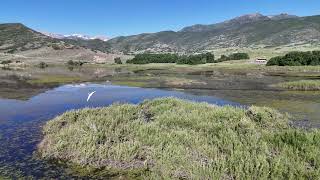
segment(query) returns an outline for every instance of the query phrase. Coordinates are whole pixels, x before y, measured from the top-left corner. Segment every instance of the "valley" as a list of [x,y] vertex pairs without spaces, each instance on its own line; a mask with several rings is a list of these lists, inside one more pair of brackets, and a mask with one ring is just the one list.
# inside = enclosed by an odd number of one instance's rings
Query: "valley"
[[255,13],[242,15],[231,19],[211,24],[197,24],[184,27],[174,31],[170,30],[115,37],[71,33],[67,34],[35,30],[21,23],[0,23],[0,179],[316,179],[320,177],[319,159],[320,137],[320,15],[299,16],[283,13],[276,15],[266,15]]

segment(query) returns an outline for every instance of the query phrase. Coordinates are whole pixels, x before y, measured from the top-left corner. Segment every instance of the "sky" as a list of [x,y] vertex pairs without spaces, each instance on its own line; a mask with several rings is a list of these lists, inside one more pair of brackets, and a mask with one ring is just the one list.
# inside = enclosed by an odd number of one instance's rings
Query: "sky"
[[177,31],[186,26],[197,24],[211,24],[224,21],[244,14],[259,13],[270,15],[282,13],[287,13],[301,16],[320,15],[320,0],[1,0],[0,23],[10,23],[17,22],[22,23],[29,27],[39,31],[63,34],[70,34],[77,33],[89,35],[105,35],[109,37],[121,36],[169,30]]

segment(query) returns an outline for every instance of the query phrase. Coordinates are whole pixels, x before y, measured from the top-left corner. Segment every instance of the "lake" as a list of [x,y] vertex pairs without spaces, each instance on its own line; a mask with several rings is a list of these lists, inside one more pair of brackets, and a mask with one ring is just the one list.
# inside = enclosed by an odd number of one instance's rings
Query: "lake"
[[[36,146],[42,138],[41,127],[47,121],[68,110],[89,107],[98,107],[107,106],[113,103],[138,103],[146,99],[171,96],[195,101],[206,102],[219,105],[248,106],[254,105],[271,107],[292,115],[291,119],[298,125],[313,127],[320,127],[320,91],[305,92],[301,91],[291,91],[275,89],[270,85],[282,82],[313,78],[319,78],[317,72],[312,76],[305,74],[301,76],[274,75],[260,70],[252,70],[216,69],[208,71],[201,71],[197,69],[180,67],[171,69],[166,67],[156,69],[144,67],[141,71],[140,66],[135,68],[101,67],[86,67],[71,69],[64,67],[53,67],[44,69],[30,68],[23,70],[0,70],[0,176],[19,178],[20,177],[33,177],[38,178],[42,177],[58,179],[71,178],[76,178],[80,176],[63,164],[50,163],[37,158],[35,152]],[[95,91],[89,102],[86,101],[88,93]],[[67,83],[81,80],[95,83]],[[139,87],[128,87],[130,86],[141,86]]]
[[[80,84],[70,84],[60,86],[34,96],[27,100],[4,99],[0,99],[0,174],[11,177],[33,177],[38,178],[42,177],[51,178],[63,178],[78,177],[66,167],[38,159],[35,154],[36,146],[41,139],[41,127],[45,122],[66,111],[73,109],[77,109],[87,107],[100,107],[107,106],[113,103],[139,103],[146,99],[151,99],[161,97],[174,97],[201,102],[207,102],[212,104],[240,106],[240,104],[212,96],[194,95],[180,91],[153,89],[155,88],[143,88],[122,86],[118,86],[107,83],[94,84],[92,83],[84,83]],[[88,92],[96,91],[87,103]]]

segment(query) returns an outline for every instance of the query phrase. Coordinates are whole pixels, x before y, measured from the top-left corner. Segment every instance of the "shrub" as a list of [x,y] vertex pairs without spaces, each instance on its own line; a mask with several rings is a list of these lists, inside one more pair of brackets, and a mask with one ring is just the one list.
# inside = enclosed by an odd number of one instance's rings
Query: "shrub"
[[140,54],[136,55],[133,59],[127,61],[127,63],[134,64],[140,64],[157,63],[175,63],[177,61],[178,57],[178,55],[174,54],[155,54],[143,53],[145,54]]
[[74,62],[71,60],[70,59],[67,63],[67,65],[72,66],[74,65]]
[[235,53],[231,54],[229,56],[223,55],[221,55],[221,57],[216,61],[219,62],[220,62],[232,60],[237,60],[250,59],[249,55],[246,53]]
[[79,61],[75,61],[69,60],[67,63],[68,66],[81,66],[86,62]]
[[41,69],[48,67],[48,64],[44,62],[41,62],[38,64],[39,68],[43,68]]
[[136,55],[133,59],[127,61],[127,63],[136,64],[158,63],[171,63],[184,64],[188,64],[192,65],[199,64],[211,63],[214,62],[214,55],[210,53],[195,55],[188,55],[190,56],[184,55],[180,56],[175,54],[153,54],[143,53],[145,54],[140,54]]
[[307,52],[291,52],[287,54],[284,56],[280,56],[274,57],[269,60],[267,64],[267,66],[303,66],[310,65],[314,66],[316,65],[320,65],[320,51],[315,51],[309,52],[311,51]]
[[51,47],[55,50],[62,50],[63,49],[60,45],[56,44],[52,44]]
[[116,57],[115,59],[114,57],[114,62],[117,64],[122,64],[121,58],[120,57]]
[[5,60],[0,62],[2,63],[0,64],[7,65],[11,63],[13,62],[10,60]]
[[246,53],[234,53],[230,55],[229,54],[229,59],[232,60],[237,60],[250,59],[249,55]]
[[202,54],[200,55],[194,55],[186,56],[182,56],[178,59],[177,64],[187,64],[192,65],[201,64],[205,64],[207,59],[206,60],[206,55]]

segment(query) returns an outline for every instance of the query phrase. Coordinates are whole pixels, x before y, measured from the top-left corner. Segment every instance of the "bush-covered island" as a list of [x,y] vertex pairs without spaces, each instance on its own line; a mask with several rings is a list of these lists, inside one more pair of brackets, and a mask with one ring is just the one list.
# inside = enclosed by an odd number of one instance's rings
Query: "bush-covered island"
[[102,108],[77,110],[65,113],[48,122],[44,127],[44,138],[37,148],[42,158],[49,159],[58,159],[86,167],[104,168],[109,171],[125,173],[144,178],[153,179],[263,179],[320,179],[320,132],[316,130],[303,130],[289,126],[287,117],[270,108],[251,107],[247,109],[227,106],[222,107],[201,103],[190,102],[171,98],[148,100],[138,105],[126,104],[115,104],[111,106]]

